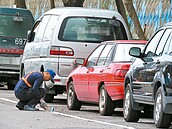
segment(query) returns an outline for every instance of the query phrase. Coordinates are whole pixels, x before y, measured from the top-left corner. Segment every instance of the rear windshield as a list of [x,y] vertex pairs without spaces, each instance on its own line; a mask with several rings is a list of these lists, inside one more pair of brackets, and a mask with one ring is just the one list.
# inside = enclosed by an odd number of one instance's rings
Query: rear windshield
[[60,31],[59,39],[63,41],[69,41],[88,42],[95,42],[99,43],[103,41],[109,40],[120,39],[127,39],[126,33],[123,25],[120,21],[116,20],[116,21],[112,23],[111,21],[113,20],[109,19],[101,18],[83,17],[69,17],[64,20],[61,28]]
[[32,22],[30,18],[29,20],[29,17],[20,16],[6,15],[0,15],[0,36],[7,37],[26,37],[27,33],[27,31],[29,28],[30,30],[32,26]]
[[0,14],[0,53],[3,53],[3,51],[8,51],[5,49],[23,49],[25,44],[26,44],[27,38],[26,40],[27,32],[28,30],[32,28],[33,22],[33,17],[28,15],[29,16],[18,15],[14,15]]
[[131,47],[140,47],[141,49],[142,50],[144,46],[143,44],[118,44],[115,51],[114,50],[115,54],[113,55],[115,55],[113,59],[113,62],[121,62],[125,61],[123,62],[128,61],[126,62],[131,61],[132,61],[136,58],[134,57],[129,55],[129,51]]

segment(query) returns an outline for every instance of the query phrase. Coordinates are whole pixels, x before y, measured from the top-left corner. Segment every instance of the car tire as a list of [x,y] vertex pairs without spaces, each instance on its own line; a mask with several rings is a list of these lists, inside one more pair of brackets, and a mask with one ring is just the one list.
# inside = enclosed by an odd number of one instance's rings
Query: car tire
[[7,86],[8,90],[14,90],[16,84],[9,82],[8,81]]
[[100,88],[99,99],[99,113],[104,116],[109,116],[113,114],[114,110],[114,104],[112,100],[108,94],[104,86],[104,85]]
[[45,94],[44,99],[44,101],[48,103],[52,103],[54,99],[54,95],[52,94]]
[[74,86],[72,80],[69,84],[69,86],[67,92],[67,106],[69,110],[80,110],[81,106],[81,103],[77,98],[74,88]]
[[162,96],[161,87],[160,87],[157,92],[156,94],[154,107],[154,111],[153,115],[154,119],[154,123],[157,128],[166,128],[170,127],[171,123],[171,116],[169,114],[165,114],[163,111],[162,105],[163,107],[163,101]]
[[125,90],[125,94],[123,104],[123,112],[124,120],[127,122],[137,122],[139,120],[141,111],[135,110],[132,108],[132,101],[134,100],[132,100],[130,88],[129,89],[130,84],[128,84]]

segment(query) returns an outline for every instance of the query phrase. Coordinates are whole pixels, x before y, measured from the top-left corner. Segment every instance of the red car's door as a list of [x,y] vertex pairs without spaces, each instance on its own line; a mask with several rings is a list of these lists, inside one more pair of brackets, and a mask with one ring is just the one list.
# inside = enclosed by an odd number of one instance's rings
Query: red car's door
[[101,51],[101,55],[100,55],[96,64],[93,68],[92,71],[89,71],[89,84],[88,82],[89,86],[88,88],[89,90],[89,97],[90,101],[94,102],[98,102],[99,98],[99,95],[98,88],[100,84],[100,82],[104,82],[106,73],[107,70],[105,70],[107,66],[109,63],[111,55],[113,45],[106,45],[102,52]]
[[105,45],[101,45],[95,49],[92,54],[88,57],[87,64],[85,66],[81,66],[81,67],[77,69],[76,73],[78,73],[74,76],[76,76],[75,79],[75,90],[79,99],[84,101],[88,101],[88,98],[90,98],[90,96],[88,87],[90,72],[94,71],[94,67],[101,52]]
[[104,66],[95,66],[92,71],[89,71],[89,88],[88,86],[89,92],[89,97],[90,101],[94,102],[98,102],[99,97],[98,88],[99,85],[102,80],[103,82],[104,77],[103,70],[104,72],[105,68]]
[[75,74],[75,76],[74,80],[75,78],[74,83],[75,87],[75,91],[79,100],[81,100],[79,99],[85,100],[83,99],[88,97],[88,74],[89,76],[88,70],[85,66],[81,66],[78,70],[77,68],[77,74]]

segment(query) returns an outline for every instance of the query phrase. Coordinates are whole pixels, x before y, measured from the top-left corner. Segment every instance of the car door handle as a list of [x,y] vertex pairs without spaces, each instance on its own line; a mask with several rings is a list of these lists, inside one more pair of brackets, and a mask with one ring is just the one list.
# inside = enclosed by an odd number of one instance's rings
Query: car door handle
[[101,72],[99,73],[101,73],[105,70],[103,69],[99,71]]
[[159,59],[156,63],[156,64],[160,64],[160,63]]
[[144,62],[143,65],[146,65],[147,63],[148,62]]

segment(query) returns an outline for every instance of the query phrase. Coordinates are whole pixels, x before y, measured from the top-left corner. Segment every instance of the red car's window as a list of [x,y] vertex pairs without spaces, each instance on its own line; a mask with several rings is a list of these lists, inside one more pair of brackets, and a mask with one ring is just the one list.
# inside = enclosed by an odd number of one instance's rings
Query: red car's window
[[98,60],[97,65],[97,66],[101,66],[104,65],[104,64],[111,49],[113,45],[106,45],[106,46],[102,52]]
[[100,45],[102,46],[97,47],[97,49],[95,49],[93,53],[92,53],[88,59],[87,66],[87,67],[91,67],[95,65],[96,65],[97,60],[101,52],[105,45]]
[[118,44],[116,47],[115,52],[114,50],[114,55],[113,62],[129,61],[133,61],[135,58],[129,55],[129,51],[131,47],[140,47],[142,50],[144,46],[143,44]]

